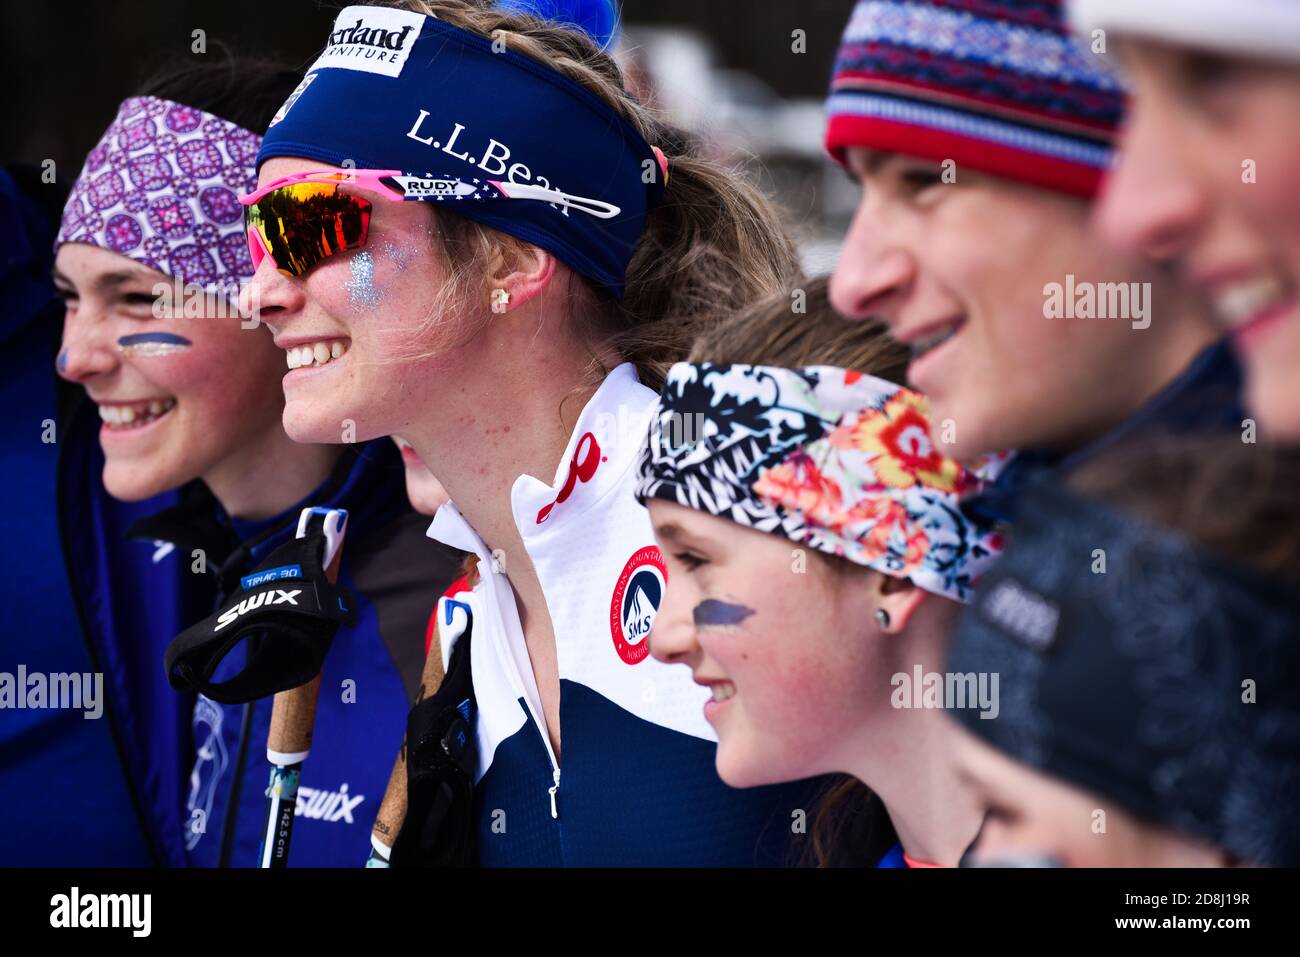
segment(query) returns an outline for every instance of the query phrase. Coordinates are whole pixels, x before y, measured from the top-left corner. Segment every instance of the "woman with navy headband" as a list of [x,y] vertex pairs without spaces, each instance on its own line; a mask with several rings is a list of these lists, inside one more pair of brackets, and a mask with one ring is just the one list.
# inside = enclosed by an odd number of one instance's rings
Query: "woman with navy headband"
[[1001,459],[989,459],[976,475],[943,454],[931,437],[925,399],[894,382],[905,368],[906,354],[877,323],[847,325],[833,321],[824,279],[807,284],[807,314],[793,314],[784,294],[724,322],[698,339],[688,361],[672,366],[638,464],[637,497],[646,503],[667,561],[669,580],[651,640],[653,656],[689,672],[713,694],[704,714],[718,734],[717,769],[726,782],[742,788],[831,773],[845,774],[811,813],[812,856],[822,865],[901,867],[955,866],[978,832],[983,811],[950,760],[948,709],[996,718],[999,688],[985,675],[962,675],[957,686],[943,674],[950,634],[981,573],[1001,548],[996,532],[963,516],[957,502],[1000,468]]
[[478,556],[474,589],[446,601],[460,638],[442,642],[444,659],[466,648],[472,669],[473,825],[484,865],[749,865],[781,860],[810,786],[737,793],[714,772],[716,739],[701,711],[709,696],[687,673],[652,660],[647,641],[667,576],[645,509],[633,498],[634,460],[665,368],[684,353],[693,331],[712,311],[781,289],[794,270],[794,252],[770,208],[743,178],[699,157],[681,134],[665,126],[626,91],[615,63],[580,31],[458,0],[392,6],[353,6],[340,12],[325,47],[269,127],[258,159],[259,189],[243,199],[257,273],[251,285],[291,369],[284,378],[286,431],[300,442],[337,441],[342,422],[354,422],[358,439],[395,434],[410,444],[452,497],[435,516],[429,535]]
[[991,515],[1010,518],[1017,490],[1031,474],[1066,472],[1108,442],[1155,431],[1240,429],[1240,371],[1195,296],[1142,256],[1110,250],[1091,232],[1090,216],[1123,114],[1125,88],[1105,62],[1068,31],[1060,0],[859,0],[847,22],[836,60],[827,108],[826,148],[861,189],[860,202],[832,278],[831,297],[838,312],[851,319],[880,318],[912,353],[907,383],[927,395],[947,451],[960,460],[999,449],[1022,449],[983,506]]
[[[241,587],[241,579],[293,533],[306,504],[348,509],[351,521],[339,579],[357,596],[357,625],[341,629],[325,664],[313,751],[299,790],[294,863],[337,866],[355,861],[368,847],[370,816],[383,793],[392,757],[363,745],[399,734],[422,665],[421,627],[460,555],[424,540],[421,519],[406,506],[400,455],[386,440],[349,447],[298,444],[283,433],[279,381],[283,358],[267,330],[245,322],[237,310],[237,290],[252,275],[238,195],[253,187],[260,128],[296,79],[282,68],[228,59],[179,69],[125,102],[89,157],[69,197],[56,243],[55,282],[68,310],[58,370],[98,407],[98,448],[68,460],[63,501],[78,511],[67,540],[83,616],[118,710],[122,747],[163,863],[203,866],[255,865],[265,817],[266,745],[272,701],[230,702],[195,680],[181,694],[166,685],[163,653],[172,637]],[[179,504],[121,528],[115,512],[94,506],[98,472],[109,495],[129,503],[180,488]],[[128,533],[153,561],[117,562],[102,556],[121,553]],[[188,584],[202,591],[203,608],[183,608],[170,594]],[[239,665],[242,647],[227,660]]]

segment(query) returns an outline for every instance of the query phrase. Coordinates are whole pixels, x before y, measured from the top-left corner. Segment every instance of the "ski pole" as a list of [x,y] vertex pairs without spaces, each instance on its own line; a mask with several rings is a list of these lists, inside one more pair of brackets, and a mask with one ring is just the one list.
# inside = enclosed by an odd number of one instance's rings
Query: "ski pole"
[[[267,758],[271,765],[265,830],[258,865],[263,868],[279,868],[287,865],[302,765],[310,751],[321,679],[319,672],[314,678],[301,686],[277,693],[274,698],[267,744]],[[341,558],[341,548],[347,525],[347,511],[340,509],[308,508],[301,513],[296,537],[305,538],[312,523],[321,522],[327,539],[322,561],[328,581],[336,584]]]

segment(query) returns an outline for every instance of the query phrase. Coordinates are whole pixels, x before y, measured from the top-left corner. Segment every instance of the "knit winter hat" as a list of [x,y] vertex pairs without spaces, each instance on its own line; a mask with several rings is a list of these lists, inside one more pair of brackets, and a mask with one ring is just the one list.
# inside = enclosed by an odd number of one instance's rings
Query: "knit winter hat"
[[1164,0],[1070,0],[1069,11],[1072,23],[1081,31],[1104,29],[1180,45],[1249,57],[1272,58],[1300,62],[1300,3],[1290,0]]
[[842,165],[847,147],[855,146],[956,163],[959,176],[962,167],[1075,195],[1094,196],[1111,159],[1112,145],[1123,111],[1124,89],[1119,79],[1083,41],[1069,34],[1060,0],[859,0],[844,32],[832,78],[825,148]]

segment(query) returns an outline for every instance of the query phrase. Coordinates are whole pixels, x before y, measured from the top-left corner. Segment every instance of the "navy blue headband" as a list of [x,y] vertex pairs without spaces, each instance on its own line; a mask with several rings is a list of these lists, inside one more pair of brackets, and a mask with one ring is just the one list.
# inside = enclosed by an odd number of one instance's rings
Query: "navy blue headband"
[[387,7],[349,6],[339,14],[325,48],[273,120],[256,159],[259,167],[270,157],[291,156],[357,168],[397,169],[419,175],[488,178],[543,186],[616,205],[621,213],[607,220],[541,200],[457,205],[455,212],[547,250],[571,268],[621,300],[627,267],[642,234],[647,213],[662,201],[665,176],[654,150],[627,121],[589,92],[544,64],[509,49],[508,36],[498,43],[420,13]]

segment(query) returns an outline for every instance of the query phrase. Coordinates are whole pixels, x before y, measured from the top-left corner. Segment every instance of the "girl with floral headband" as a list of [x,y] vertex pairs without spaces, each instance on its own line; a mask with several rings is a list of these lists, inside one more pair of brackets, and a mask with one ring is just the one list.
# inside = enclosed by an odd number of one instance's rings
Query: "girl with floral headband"
[[[954,685],[941,674],[950,630],[984,567],[1001,547],[997,535],[962,516],[957,497],[978,489],[983,479],[942,454],[930,437],[925,399],[886,377],[900,377],[907,357],[880,326],[835,324],[822,280],[809,285],[807,315],[793,313],[786,295],[733,319],[696,342],[690,361],[671,368],[652,430],[639,458],[637,496],[647,504],[668,566],[668,586],[651,638],[652,653],[662,661],[686,664],[712,694],[704,713],[718,734],[717,770],[732,786],[747,787],[835,772],[856,776],[882,801],[898,843],[886,826],[866,840],[883,866],[954,865],[977,834],[981,814],[955,777],[946,749],[945,706],[996,711],[996,690],[962,681],[968,696],[955,704],[938,693]],[[841,801],[831,830],[853,826]],[[860,790],[847,813],[869,814]]]
[[[399,453],[387,440],[350,447],[296,444],[283,432],[280,381],[284,359],[265,328],[246,322],[234,306],[238,286],[252,275],[238,195],[253,187],[260,130],[297,78],[276,65],[228,60],[173,71],[123,103],[72,188],[57,239],[54,279],[67,310],[58,373],[83,388],[98,414],[98,443],[71,443],[86,454],[69,460],[67,500],[91,498],[98,472],[109,495],[129,503],[181,488],[178,505],[137,520],[128,534],[156,543],[137,583],[134,567],[97,560],[93,545],[128,533],[91,513],[72,536],[73,562],[98,656],[112,676],[111,694],[124,729],[142,729],[123,746],[162,861],[172,864],[250,866],[256,862],[265,816],[265,753],[272,699],[243,703],[172,690],[164,682],[164,651],[175,636],[247,584],[241,580],[293,534],[305,505],[348,509],[352,517],[339,578],[357,597],[357,625],[341,628],[324,665],[315,743],[299,794],[294,863],[341,866],[365,857],[371,814],[383,791],[392,759],[359,743],[398,735],[422,666],[422,630],[438,587],[451,580],[460,555],[424,540],[421,519],[406,506]],[[162,597],[167,574],[202,592],[203,608],[185,609]],[[68,427],[74,438],[90,428],[85,413]],[[229,669],[243,661],[243,644],[221,663]]]

